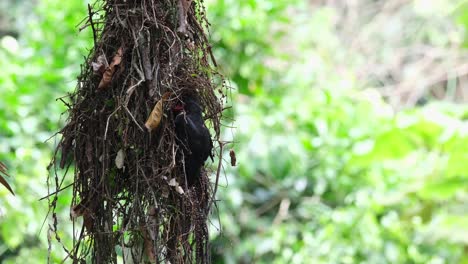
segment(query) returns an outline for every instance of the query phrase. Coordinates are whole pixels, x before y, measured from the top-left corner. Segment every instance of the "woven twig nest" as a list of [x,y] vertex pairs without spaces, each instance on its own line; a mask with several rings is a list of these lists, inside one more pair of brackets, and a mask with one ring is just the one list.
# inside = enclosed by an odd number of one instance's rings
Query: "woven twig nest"
[[[216,146],[213,150],[216,159],[221,159],[218,151],[224,86],[221,77],[215,70],[216,63],[211,53],[205,30],[207,24],[202,3],[183,0],[138,1],[108,0],[89,8],[89,18],[84,23],[93,30],[95,41],[94,46],[82,67],[76,91],[70,96],[69,115],[66,125],[61,132],[62,136],[55,159],[50,164],[67,169],[72,163],[75,167],[71,213],[74,224],[83,223],[72,248],[64,246],[73,262],[116,263],[119,256],[130,263],[160,262],[169,261],[173,263],[208,263],[209,259],[207,219],[213,198],[212,186],[205,168],[201,169],[199,178],[192,184],[187,184],[183,146],[176,136],[174,107],[188,97],[196,99],[203,112],[204,121]],[[56,188],[50,191],[50,207],[54,212],[57,199],[60,194],[62,180],[55,178]],[[50,227],[57,235],[57,219],[53,213],[55,224]]]

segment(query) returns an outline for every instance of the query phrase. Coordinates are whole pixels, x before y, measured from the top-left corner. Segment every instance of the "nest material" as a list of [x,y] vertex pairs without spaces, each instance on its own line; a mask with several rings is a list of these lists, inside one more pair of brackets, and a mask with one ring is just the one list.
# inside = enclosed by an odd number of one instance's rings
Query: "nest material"
[[[205,31],[207,24],[202,1],[195,2],[184,0],[108,0],[89,8],[89,16],[85,24],[93,29],[95,44],[83,67],[75,93],[70,96],[69,119],[61,132],[62,137],[52,165],[68,168],[73,161],[75,168],[71,214],[74,225],[83,223],[78,236],[74,237],[74,248],[64,247],[74,263],[116,263],[121,256],[127,263],[163,262],[180,263],[208,263],[209,257],[207,218],[210,210],[213,194],[207,170],[203,169],[198,184],[189,187],[185,183],[180,146],[175,139],[173,114],[169,109],[185,95],[197,97],[203,109],[206,122],[215,143],[219,142],[222,105],[225,97],[215,80],[222,81],[222,77],[215,71],[216,64],[211,53]],[[149,132],[144,125],[154,107],[165,93],[162,119],[156,130]],[[50,227],[60,242],[57,232],[56,202],[64,181],[55,176],[55,188],[49,200],[54,222]]]

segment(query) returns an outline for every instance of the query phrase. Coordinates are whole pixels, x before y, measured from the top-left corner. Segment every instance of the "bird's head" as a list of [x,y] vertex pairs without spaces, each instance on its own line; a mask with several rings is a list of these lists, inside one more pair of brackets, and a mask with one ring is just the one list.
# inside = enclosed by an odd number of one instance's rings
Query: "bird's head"
[[193,113],[197,114],[202,112],[202,108],[201,108],[198,100],[190,96],[185,96],[182,100],[182,102],[178,102],[172,109],[174,113],[178,114],[183,111],[184,111],[190,114]]
[[192,97],[186,97],[184,103],[185,103],[184,108],[185,111],[189,113],[195,113],[197,114],[202,112],[202,109],[200,105],[199,101]]

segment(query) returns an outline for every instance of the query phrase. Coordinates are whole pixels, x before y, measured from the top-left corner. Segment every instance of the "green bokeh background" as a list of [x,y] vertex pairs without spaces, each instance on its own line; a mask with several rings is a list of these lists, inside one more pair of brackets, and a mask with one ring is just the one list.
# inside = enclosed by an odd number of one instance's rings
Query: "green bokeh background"
[[[219,203],[210,223],[213,261],[217,263],[409,263],[468,263],[468,107],[455,98],[440,100],[424,95],[428,103],[413,105],[394,104],[384,91],[388,85],[377,74],[361,74],[370,62],[385,68],[397,54],[396,50],[420,45],[452,53],[432,63],[443,70],[463,64],[468,40],[468,4],[464,1],[447,0],[427,1],[406,1],[391,15],[383,4],[376,10],[354,8],[358,16],[347,25],[360,34],[345,31],[339,21],[344,14],[337,5],[318,3],[334,1],[267,0],[206,0],[211,25],[211,37],[219,64],[233,89],[230,96],[233,107],[227,114],[234,122],[227,120],[223,138],[234,141],[239,166],[232,168],[227,161],[218,194]],[[8,1],[0,3],[0,30],[11,30],[18,33],[0,36],[0,160],[8,165],[15,197],[0,187],[0,263],[46,263],[48,253],[48,235],[47,202],[37,200],[47,194],[47,168],[57,138],[48,139],[63,125],[65,107],[56,99],[74,90],[80,66],[93,42],[89,28],[79,32],[79,24],[87,15],[86,0]],[[59,199],[62,243],[70,247],[73,232],[69,220],[70,190]],[[59,263],[66,255],[59,243],[52,242],[51,263]],[[351,48],[358,37],[366,43],[360,52]],[[395,69],[401,75],[413,74],[411,66]],[[344,1],[350,4],[348,15],[352,12],[352,3],[378,3],[386,1]],[[425,81],[423,72],[413,81],[415,89]],[[452,79],[446,78],[447,90]]]

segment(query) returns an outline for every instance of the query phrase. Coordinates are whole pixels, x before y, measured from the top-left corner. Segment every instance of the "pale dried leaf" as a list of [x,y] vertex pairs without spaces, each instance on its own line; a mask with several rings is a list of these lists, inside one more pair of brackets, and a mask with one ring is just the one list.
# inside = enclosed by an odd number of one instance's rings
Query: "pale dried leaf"
[[169,186],[178,186],[178,184],[175,178],[173,178],[169,181],[168,185],[169,183]]
[[177,186],[176,189],[176,191],[180,194],[184,194],[184,191],[182,187],[181,186]]
[[115,160],[115,164],[118,169],[122,169],[124,165],[125,153],[123,149],[120,149],[117,154]]
[[237,161],[235,152],[232,148],[229,153],[230,157],[230,160],[231,166],[236,166],[236,163]]

